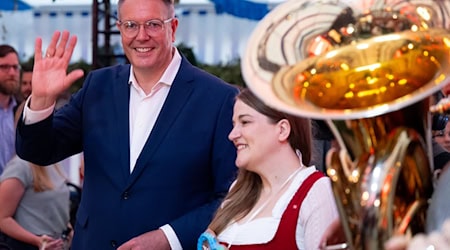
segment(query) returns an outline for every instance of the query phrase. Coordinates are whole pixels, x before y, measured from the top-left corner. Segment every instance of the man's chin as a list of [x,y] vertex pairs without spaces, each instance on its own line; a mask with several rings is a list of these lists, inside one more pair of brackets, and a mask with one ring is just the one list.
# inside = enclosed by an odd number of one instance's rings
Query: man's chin
[[3,86],[1,86],[0,89],[0,93],[4,95],[12,95],[16,94],[19,90],[14,88],[6,88]]

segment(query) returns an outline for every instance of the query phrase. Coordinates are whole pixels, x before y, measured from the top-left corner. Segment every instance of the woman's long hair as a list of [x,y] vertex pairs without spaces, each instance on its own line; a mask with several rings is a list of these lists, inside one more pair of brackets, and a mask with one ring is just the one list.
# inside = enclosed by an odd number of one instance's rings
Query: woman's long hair
[[29,162],[30,167],[31,167],[33,178],[33,190],[36,192],[41,192],[49,190],[53,190],[55,187],[48,174],[48,168],[55,168],[58,174],[62,177],[66,179],[58,164],[54,164],[51,166],[43,167]]
[[[262,187],[262,181],[259,175],[253,172],[248,171],[244,169],[239,169],[238,175],[236,181],[225,198],[223,204],[217,211],[212,221],[208,227],[219,235],[231,221],[241,219],[249,213],[259,199]],[[268,117],[274,124],[285,118],[290,123],[291,129],[288,140],[294,152],[299,149],[302,155],[301,159],[304,165],[308,165],[311,159],[312,145],[312,139],[311,124],[309,119],[290,115],[276,110],[266,105],[248,89],[243,89],[236,98],[254,109],[258,112]]]

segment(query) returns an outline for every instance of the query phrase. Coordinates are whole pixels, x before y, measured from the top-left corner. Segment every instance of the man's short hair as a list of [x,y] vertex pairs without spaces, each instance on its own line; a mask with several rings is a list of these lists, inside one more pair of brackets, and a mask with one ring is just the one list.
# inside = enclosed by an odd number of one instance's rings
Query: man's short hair
[[12,53],[16,53],[14,54],[18,55],[17,51],[11,46],[6,44],[2,44],[4,45],[0,45],[0,57],[4,57],[9,54]]

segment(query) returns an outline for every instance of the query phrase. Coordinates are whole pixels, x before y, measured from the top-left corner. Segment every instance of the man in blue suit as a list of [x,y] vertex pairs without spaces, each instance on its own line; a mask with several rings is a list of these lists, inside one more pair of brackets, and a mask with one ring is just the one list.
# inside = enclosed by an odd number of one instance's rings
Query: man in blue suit
[[67,74],[66,70],[77,40],[67,32],[55,32],[45,53],[41,52],[42,40],[38,37],[36,44],[32,95],[28,99],[17,133],[17,152],[20,157],[40,165],[48,165],[80,152],[84,152],[85,170],[82,200],[78,211],[72,250],[137,249],[194,249],[197,238],[206,228],[213,214],[235,176],[235,148],[227,138],[232,126],[231,117],[236,88],[193,66],[173,47],[178,21],[174,16],[174,7],[171,0],[120,0],[118,4],[119,18],[117,25],[121,33],[122,43],[125,53],[131,64],[109,67],[91,72],[87,77],[81,90],[75,93],[67,105],[55,112],[54,107],[57,96],[84,73],[79,69]]

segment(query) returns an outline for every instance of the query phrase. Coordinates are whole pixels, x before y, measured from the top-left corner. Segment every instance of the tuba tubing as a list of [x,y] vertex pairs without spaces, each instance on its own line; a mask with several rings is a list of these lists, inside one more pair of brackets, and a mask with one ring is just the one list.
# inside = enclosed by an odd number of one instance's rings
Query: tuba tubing
[[419,121],[427,121],[428,112],[426,108],[429,103],[427,99],[400,110],[371,118],[342,121],[329,120],[329,124],[338,142],[339,149],[331,149],[327,156],[327,173],[332,181],[332,185],[346,240],[347,249],[383,249],[384,242],[394,235],[399,234],[423,232],[425,223],[427,203],[432,194],[431,169],[429,154],[429,148],[420,131],[426,134],[428,122],[424,122],[418,126]]

